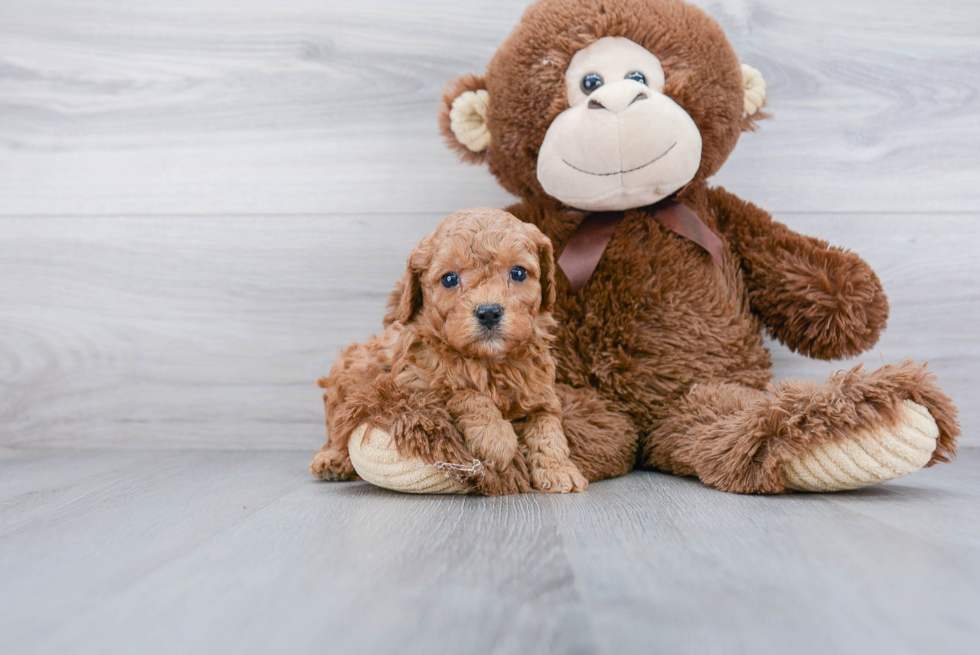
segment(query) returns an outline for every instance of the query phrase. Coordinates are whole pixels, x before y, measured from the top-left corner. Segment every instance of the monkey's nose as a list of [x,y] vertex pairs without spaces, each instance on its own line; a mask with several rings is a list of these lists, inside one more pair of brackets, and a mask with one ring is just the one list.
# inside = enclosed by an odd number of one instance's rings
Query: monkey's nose
[[479,306],[474,310],[474,314],[477,320],[485,329],[490,330],[494,328],[499,323],[503,316],[504,312],[504,308],[498,304],[489,304]]
[[604,109],[616,114],[621,112],[634,103],[650,97],[640,84],[627,81],[623,83],[614,83],[594,91],[590,97],[588,104],[588,109]]

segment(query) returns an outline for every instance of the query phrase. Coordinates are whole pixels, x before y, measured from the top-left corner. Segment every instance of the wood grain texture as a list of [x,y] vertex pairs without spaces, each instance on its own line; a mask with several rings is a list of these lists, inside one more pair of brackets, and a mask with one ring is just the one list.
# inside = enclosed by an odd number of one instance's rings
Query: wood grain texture
[[[323,410],[315,380],[328,371],[338,349],[379,329],[386,294],[400,275],[410,248],[443,217],[431,213],[399,216],[173,217],[0,217],[0,445],[73,447],[122,445],[247,448],[284,447],[312,450],[323,440]],[[966,445],[980,445],[979,385],[980,352],[974,326],[980,324],[980,263],[975,255],[980,225],[977,215],[935,217],[924,232],[918,220],[902,215],[777,215],[800,232],[820,236],[861,253],[880,275],[893,307],[889,326],[877,348],[856,360],[873,367],[907,358],[930,362],[944,387],[962,407]],[[820,379],[849,363],[811,361],[773,343],[776,376]]]
[[489,498],[406,496],[358,483],[318,483],[306,474],[305,453],[274,451],[0,451],[0,652],[9,653],[395,653],[693,653],[972,653],[980,634],[980,530],[973,519],[980,510],[980,451],[966,452],[960,461],[870,489],[840,494],[751,497],[716,492],[691,479],[641,472],[593,485],[581,495]]
[[[438,137],[434,108],[448,79],[481,69],[519,18],[527,0],[279,0],[169,0],[35,0],[0,3],[0,653],[435,653],[447,651],[481,653],[973,653],[980,636],[979,450],[964,449],[958,461],[869,489],[829,496],[742,497],[711,491],[696,481],[647,472],[596,484],[574,497],[465,498],[400,496],[361,483],[317,484],[305,470],[325,431],[316,378],[327,371],[338,348],[378,329],[385,297],[416,240],[454,209],[511,201],[485,170],[459,164]],[[880,274],[893,306],[888,329],[876,350],[855,360],[874,366],[909,358],[928,360],[963,411],[964,445],[980,447],[980,344],[974,327],[980,323],[980,6],[973,0],[698,0],[721,23],[742,58],[766,75],[774,118],[747,136],[715,180],[797,229],[860,252]],[[772,343],[776,377],[820,378],[852,362],[814,362]]]
[[[240,214],[420,211],[446,213],[465,206],[505,204],[509,199],[485,170],[461,166],[441,144],[434,109],[444,84],[460,73],[479,72],[519,18],[527,0],[415,0],[411,2],[324,0],[213,0],[142,3],[101,0],[36,0],[0,4],[0,214]],[[773,120],[746,138],[717,178],[725,187],[774,211],[907,211],[926,216],[945,211],[975,211],[980,200],[980,76],[980,9],[974,0],[826,0],[817,4],[787,0],[704,0],[700,3],[721,22],[743,60],[757,66],[768,79]]]

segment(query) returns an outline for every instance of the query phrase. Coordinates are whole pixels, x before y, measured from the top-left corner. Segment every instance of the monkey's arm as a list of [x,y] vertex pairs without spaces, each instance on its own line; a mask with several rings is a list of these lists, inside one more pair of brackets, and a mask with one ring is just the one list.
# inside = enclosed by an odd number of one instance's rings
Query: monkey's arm
[[709,199],[716,211],[719,229],[739,258],[752,309],[761,319],[773,336],[796,352],[818,359],[837,359],[856,355],[874,346],[884,328],[888,314],[887,299],[879,280],[868,264],[855,254],[818,239],[797,234],[784,225],[774,221],[768,213],[720,188],[709,190]]

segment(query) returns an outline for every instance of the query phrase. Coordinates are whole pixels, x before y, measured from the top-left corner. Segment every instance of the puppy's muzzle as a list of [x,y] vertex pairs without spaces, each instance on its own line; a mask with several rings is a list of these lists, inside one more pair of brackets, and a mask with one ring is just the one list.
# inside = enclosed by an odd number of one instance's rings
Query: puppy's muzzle
[[504,314],[504,308],[498,304],[489,304],[479,306],[474,310],[474,314],[478,322],[487,330],[493,330],[500,322]]

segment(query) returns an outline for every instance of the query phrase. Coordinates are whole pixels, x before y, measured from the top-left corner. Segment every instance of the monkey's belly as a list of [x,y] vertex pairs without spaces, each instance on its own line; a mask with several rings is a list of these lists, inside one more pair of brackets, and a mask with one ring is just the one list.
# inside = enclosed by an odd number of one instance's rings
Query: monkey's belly
[[624,296],[611,289],[590,289],[596,297],[608,299],[598,307],[593,303],[583,309],[580,298],[569,294],[560,295],[556,315],[559,325],[555,350],[558,381],[574,386],[590,386],[633,418],[641,432],[653,429],[665,415],[672,401],[689,391],[695,384],[711,380],[733,382],[761,389],[771,380],[771,361],[754,320],[725,299],[731,296],[722,289],[714,293],[692,293],[690,303],[666,302],[659,296],[634,297],[631,303],[613,301]]

